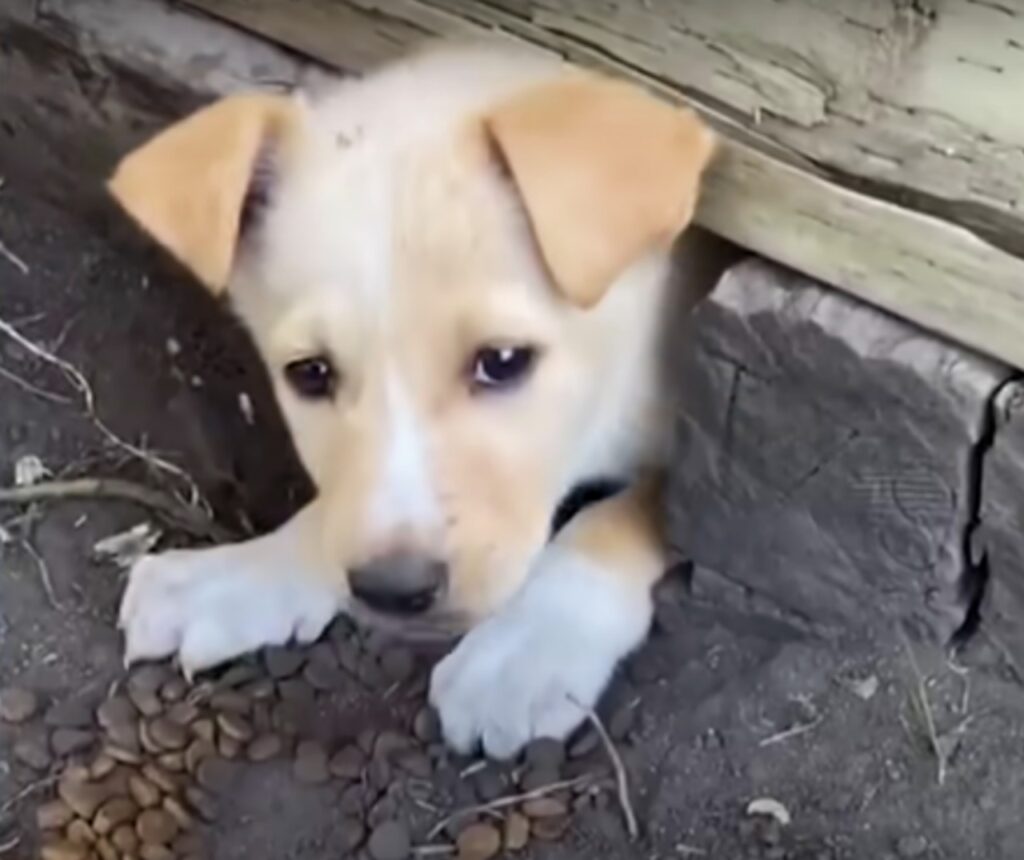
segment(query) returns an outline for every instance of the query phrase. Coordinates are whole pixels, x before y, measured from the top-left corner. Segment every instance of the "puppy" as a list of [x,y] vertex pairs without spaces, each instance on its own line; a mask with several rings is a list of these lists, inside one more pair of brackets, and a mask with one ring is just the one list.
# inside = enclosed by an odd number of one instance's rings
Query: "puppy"
[[[189,674],[264,645],[315,640],[338,611],[421,638],[470,631],[434,671],[429,692],[451,746],[506,758],[535,736],[564,737],[577,726],[604,689],[617,663],[644,639],[652,615],[651,589],[664,570],[651,481],[664,455],[657,348],[668,297],[669,248],[691,217],[714,137],[693,113],[661,103],[639,89],[546,59],[487,48],[443,48],[425,52],[317,98],[252,93],[225,98],[172,126],[123,160],[109,187],[128,214],[214,293],[226,295],[255,338],[302,461],[319,491],[316,499],[275,532],[240,544],[146,556],[132,571],[120,612],[128,662],[176,655]],[[625,491],[586,508],[551,538],[552,517],[571,488],[598,476],[622,479]]]

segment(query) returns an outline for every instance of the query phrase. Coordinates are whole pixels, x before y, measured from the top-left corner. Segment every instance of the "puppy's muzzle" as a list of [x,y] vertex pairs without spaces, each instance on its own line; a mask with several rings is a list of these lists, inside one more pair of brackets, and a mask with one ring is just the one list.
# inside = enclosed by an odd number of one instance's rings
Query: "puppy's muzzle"
[[447,589],[448,577],[448,567],[446,563],[433,558],[407,553],[395,553],[376,558],[349,571],[348,578],[352,595],[369,609],[389,615],[418,615],[426,612],[435,606]]

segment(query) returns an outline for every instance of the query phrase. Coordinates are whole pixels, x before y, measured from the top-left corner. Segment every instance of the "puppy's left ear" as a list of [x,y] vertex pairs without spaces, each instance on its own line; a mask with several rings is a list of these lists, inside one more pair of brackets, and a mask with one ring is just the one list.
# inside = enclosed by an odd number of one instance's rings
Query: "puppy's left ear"
[[694,210],[701,176],[715,149],[714,135],[693,112],[668,105],[635,86],[580,72],[530,89],[497,106],[485,118],[486,129],[507,166],[523,200],[536,241],[555,284],[571,302],[584,307],[593,306],[630,264],[655,247],[667,247],[690,221]]
[[226,97],[202,109],[158,134],[122,160],[108,184],[109,191],[134,220],[215,293],[224,289],[229,278],[237,250],[247,198],[255,187],[258,163],[262,156],[279,149],[300,124],[299,102],[285,96],[255,93]]

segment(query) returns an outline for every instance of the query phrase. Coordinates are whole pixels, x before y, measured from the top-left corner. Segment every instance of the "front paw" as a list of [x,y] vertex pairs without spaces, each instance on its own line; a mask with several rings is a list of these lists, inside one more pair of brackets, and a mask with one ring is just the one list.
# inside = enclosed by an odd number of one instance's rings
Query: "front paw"
[[649,626],[651,612],[649,594],[565,552],[546,562],[509,606],[471,631],[434,670],[430,691],[431,704],[438,710],[446,742],[459,752],[467,753],[480,743],[487,755],[500,759],[510,758],[532,739],[543,737],[564,739],[586,718],[608,683],[618,662],[642,641]]
[[319,636],[339,608],[338,598],[328,588],[288,577],[288,572],[260,569],[259,557],[242,544],[208,549],[175,551],[144,557],[132,568],[121,606],[119,623],[125,634],[125,663],[176,656],[187,676],[266,645],[282,644],[290,640],[311,641]]

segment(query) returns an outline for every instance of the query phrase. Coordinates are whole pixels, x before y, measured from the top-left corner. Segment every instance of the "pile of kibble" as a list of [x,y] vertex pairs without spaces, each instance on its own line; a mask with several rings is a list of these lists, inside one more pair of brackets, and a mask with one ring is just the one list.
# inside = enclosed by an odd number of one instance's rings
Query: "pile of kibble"
[[[522,850],[530,840],[561,840],[582,810],[598,819],[616,819],[615,785],[607,751],[595,730],[586,729],[566,744],[545,740],[534,742],[517,761],[500,763],[454,757],[441,741],[436,715],[424,704],[429,661],[404,647],[365,635],[339,620],[320,642],[307,648],[273,648],[189,685],[166,664],[149,664],[131,671],[98,706],[73,699],[44,705],[30,689],[0,689],[0,720],[20,726],[12,752],[20,766],[57,777],[52,795],[35,809],[42,860],[202,860],[215,837],[219,808],[243,769],[288,758],[292,779],[308,785],[333,784],[340,789],[338,843],[330,846],[334,856],[386,860],[435,855],[482,860]],[[605,726],[616,745],[630,734],[635,703],[626,703],[608,716]],[[344,702],[360,699],[359,718]]]

